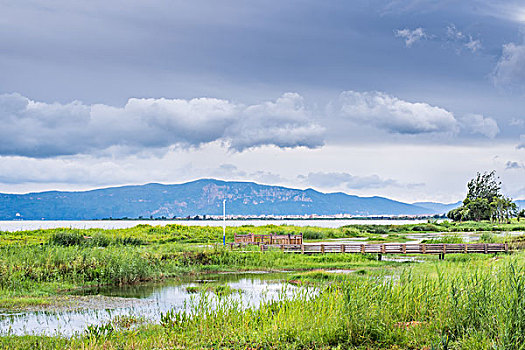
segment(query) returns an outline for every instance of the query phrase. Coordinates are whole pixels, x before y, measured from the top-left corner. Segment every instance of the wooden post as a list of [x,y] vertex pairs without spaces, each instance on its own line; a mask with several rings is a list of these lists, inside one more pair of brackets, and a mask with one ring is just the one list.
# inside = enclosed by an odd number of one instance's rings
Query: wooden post
[[363,244],[361,244],[361,253],[364,254],[365,252],[365,245]]
[[288,244],[291,244],[291,236],[292,235],[288,234]]
[[254,235],[255,234],[251,233],[251,242],[254,243]]
[[382,244],[381,246],[381,250],[382,254],[385,254],[386,252],[386,248],[385,244]]
[[382,261],[382,254],[378,254],[378,261]]
[[341,246],[341,253],[345,253],[345,247],[343,243]]
[[505,243],[505,252],[508,253],[508,243]]
[[325,253],[325,249],[324,244],[321,244],[321,253],[324,254]]
[[281,244],[281,251],[284,252],[284,245]]
[[406,244],[403,244],[402,247],[402,253],[405,254],[406,254]]
[[264,252],[264,245],[260,245],[260,248],[261,252]]
[[426,254],[426,244],[422,244],[419,246],[423,249],[420,250],[422,250],[422,254]]
[[468,253],[468,248],[467,244],[464,244],[464,253]]
[[484,253],[487,254],[488,252],[488,245],[486,242],[484,245]]
[[304,247],[304,244],[301,244],[301,252],[303,255],[305,251]]
[[446,244],[443,244],[443,257],[444,259],[444,254],[446,254]]

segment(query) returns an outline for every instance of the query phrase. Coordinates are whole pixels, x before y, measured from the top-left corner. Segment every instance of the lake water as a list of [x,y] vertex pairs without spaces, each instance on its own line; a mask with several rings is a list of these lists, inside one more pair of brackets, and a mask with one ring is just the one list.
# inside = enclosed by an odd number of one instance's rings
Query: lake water
[[[87,229],[91,228],[110,229],[129,228],[141,224],[157,226],[158,225],[163,226],[171,224],[176,224],[194,226],[222,226],[224,222],[217,220],[157,220],[153,221],[149,220],[104,220],[82,221],[53,221],[49,220],[35,221],[0,221],[0,231],[7,231],[11,232],[18,231],[43,229],[58,228],[70,228]],[[427,222],[427,220],[373,220],[351,219],[323,220],[311,219],[313,220],[226,220],[226,225],[231,226],[254,225],[252,226],[275,225],[312,226],[331,228],[336,228],[347,225],[373,225],[399,225],[421,223]]]
[[[204,297],[210,301],[210,308],[217,300],[217,296],[213,292],[199,293],[191,293],[186,288],[202,285],[227,285],[235,291],[231,294],[222,298],[228,298],[241,307],[257,306],[262,302],[292,297],[306,291],[282,281],[287,277],[284,273],[261,273],[253,273],[206,275],[180,281],[171,281],[120,287],[111,287],[80,291],[85,295],[102,295],[110,297],[118,297],[116,305],[102,309],[96,305],[96,301],[90,306],[80,309],[66,309],[58,311],[45,311],[0,313],[0,333],[21,335],[26,334],[42,334],[51,335],[60,334],[68,336],[85,331],[88,325],[94,324],[99,325],[109,322],[120,316],[132,316],[143,318],[149,322],[159,323],[161,314],[171,310],[191,310],[192,305],[196,305]],[[126,302],[118,303],[122,298],[126,298]]]

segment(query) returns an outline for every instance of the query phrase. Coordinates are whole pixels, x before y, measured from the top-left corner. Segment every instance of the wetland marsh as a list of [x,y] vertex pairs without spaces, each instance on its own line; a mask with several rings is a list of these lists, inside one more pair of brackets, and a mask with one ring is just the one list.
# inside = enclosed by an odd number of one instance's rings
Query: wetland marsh
[[[2,331],[0,346],[10,348],[239,348],[474,348],[520,348],[525,330],[525,306],[522,296],[525,291],[523,254],[499,255],[450,255],[442,262],[435,256],[402,257],[394,256],[378,261],[375,255],[347,254],[304,255],[283,253],[277,250],[262,253],[257,250],[232,251],[216,244],[222,236],[221,227],[157,226],[141,225],[126,229],[57,229],[0,233],[0,327]],[[338,228],[297,227],[293,226],[227,227],[227,238],[231,241],[234,233],[303,233],[306,241],[360,238],[364,242],[414,242],[418,240],[414,235],[429,235],[428,240],[465,240],[463,232],[480,241],[521,240],[522,223],[515,222],[509,225],[485,223],[425,223],[397,226],[347,226]]]

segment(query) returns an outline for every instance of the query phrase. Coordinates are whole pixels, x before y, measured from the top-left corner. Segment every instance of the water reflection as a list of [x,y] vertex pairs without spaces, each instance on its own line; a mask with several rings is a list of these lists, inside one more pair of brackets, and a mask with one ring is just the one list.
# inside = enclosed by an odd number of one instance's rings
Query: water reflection
[[[84,331],[88,325],[106,323],[118,316],[131,316],[145,319],[154,322],[158,322],[161,314],[173,309],[177,310],[190,309],[191,305],[198,303],[203,294],[188,293],[187,288],[204,284],[219,284],[228,286],[235,292],[227,296],[238,302],[244,307],[256,306],[265,301],[274,300],[281,297],[294,295],[298,288],[282,282],[286,275],[281,273],[273,274],[262,275],[244,274],[227,274],[203,276],[174,281],[117,287],[108,287],[81,290],[76,294],[87,295],[101,295],[109,297],[126,298],[126,302],[108,309],[98,309],[96,304],[91,308],[79,310],[44,311],[28,312],[0,313],[0,329],[2,334],[42,334],[51,335],[60,334],[68,336]],[[217,296],[212,293],[206,292],[212,303],[217,300]]]

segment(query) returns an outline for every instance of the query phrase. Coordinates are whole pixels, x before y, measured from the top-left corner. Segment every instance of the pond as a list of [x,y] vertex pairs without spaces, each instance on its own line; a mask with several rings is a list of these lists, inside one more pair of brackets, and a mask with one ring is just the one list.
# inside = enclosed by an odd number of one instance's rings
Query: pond
[[[85,331],[88,325],[94,324],[101,325],[121,316],[131,316],[155,323],[159,323],[161,314],[173,309],[178,310],[189,309],[203,297],[209,298],[212,304],[220,298],[231,298],[241,303],[242,307],[257,306],[262,302],[290,297],[297,294],[298,288],[285,282],[287,273],[259,273],[247,273],[203,275],[178,280],[119,287],[108,287],[93,289],[85,289],[76,292],[80,301],[80,307],[73,296],[73,302],[64,307],[60,306],[52,310],[13,312],[0,312],[0,333],[5,334],[12,334],[19,335],[30,334],[61,335],[70,336]],[[221,297],[217,297],[217,291],[228,291]]]

